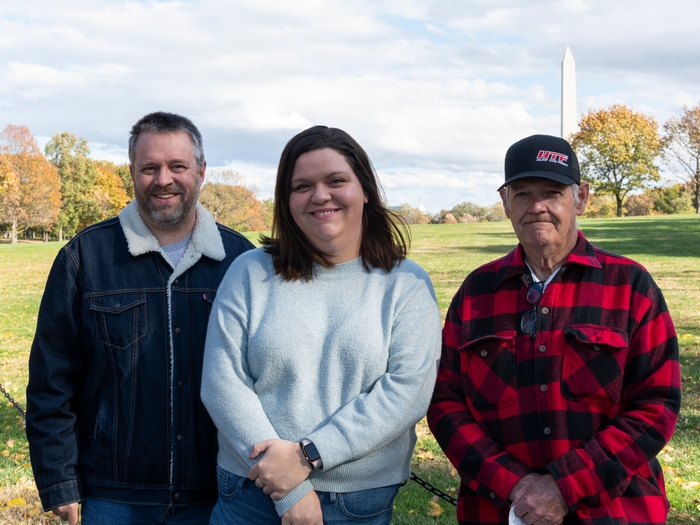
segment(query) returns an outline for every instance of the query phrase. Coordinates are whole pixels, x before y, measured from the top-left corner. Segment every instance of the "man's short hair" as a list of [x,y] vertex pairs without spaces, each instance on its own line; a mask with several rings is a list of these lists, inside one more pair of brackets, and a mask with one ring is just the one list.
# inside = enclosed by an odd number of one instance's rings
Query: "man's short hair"
[[196,126],[187,118],[176,114],[164,112],[154,112],[143,117],[131,128],[128,146],[128,151],[130,162],[133,165],[135,161],[135,149],[138,138],[141,133],[150,132],[169,134],[184,131],[190,137],[193,147],[193,151],[197,164],[198,169],[200,171],[205,162],[203,147],[202,137]]

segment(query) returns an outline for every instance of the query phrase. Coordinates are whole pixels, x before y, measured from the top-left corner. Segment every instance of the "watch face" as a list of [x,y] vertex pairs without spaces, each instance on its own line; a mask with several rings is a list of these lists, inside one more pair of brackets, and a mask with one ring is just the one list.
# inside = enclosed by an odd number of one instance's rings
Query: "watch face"
[[309,461],[315,461],[319,459],[320,455],[316,447],[313,442],[309,442],[308,444],[304,445],[304,449],[309,459]]

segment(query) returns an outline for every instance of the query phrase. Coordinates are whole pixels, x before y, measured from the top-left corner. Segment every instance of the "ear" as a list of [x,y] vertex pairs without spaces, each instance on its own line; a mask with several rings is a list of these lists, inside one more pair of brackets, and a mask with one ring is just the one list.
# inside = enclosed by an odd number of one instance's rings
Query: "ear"
[[135,183],[134,174],[135,169],[134,166],[132,164],[129,164],[130,175],[133,183],[134,181]]
[[205,178],[206,164],[206,160],[202,165],[202,166],[199,172],[199,187],[200,185],[200,188],[203,183]]
[[587,203],[589,197],[590,187],[588,183],[584,181],[579,184],[578,195],[579,202],[576,207],[576,212],[577,216],[581,216],[584,213]]
[[509,220],[511,218],[509,212],[509,206],[506,197],[506,192],[505,187],[498,191],[502,201],[502,202],[506,216]]

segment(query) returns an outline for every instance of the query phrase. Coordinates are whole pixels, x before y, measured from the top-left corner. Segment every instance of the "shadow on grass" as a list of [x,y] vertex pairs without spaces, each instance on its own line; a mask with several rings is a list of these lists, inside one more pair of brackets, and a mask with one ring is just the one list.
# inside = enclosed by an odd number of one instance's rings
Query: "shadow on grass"
[[670,257],[696,257],[700,255],[700,222],[697,218],[677,219],[672,220],[631,220],[611,221],[588,221],[581,226],[581,230],[592,243],[602,249],[623,255],[636,254],[652,255]]

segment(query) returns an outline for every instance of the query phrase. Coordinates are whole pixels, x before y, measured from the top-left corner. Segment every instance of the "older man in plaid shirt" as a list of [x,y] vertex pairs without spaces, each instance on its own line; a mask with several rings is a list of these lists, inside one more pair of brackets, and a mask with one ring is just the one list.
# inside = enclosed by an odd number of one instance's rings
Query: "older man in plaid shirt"
[[511,145],[505,160],[505,184],[498,189],[520,244],[509,255],[480,267],[468,276],[449,307],[444,329],[442,359],[428,418],[432,432],[461,477],[457,515],[460,524],[506,523],[520,519],[527,524],[665,524],[668,508],[661,468],[655,457],[673,435],[680,404],[680,376],[677,337],[663,296],[648,272],[635,261],[594,248],[576,228],[576,218],[584,212],[589,193],[588,183],[580,181],[578,159],[565,139],[537,134]]

